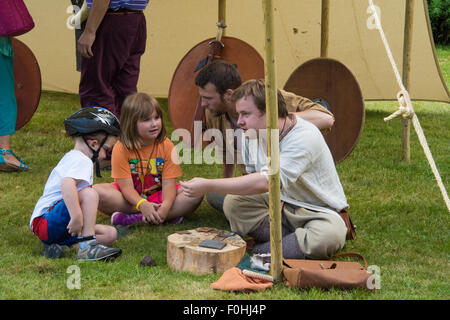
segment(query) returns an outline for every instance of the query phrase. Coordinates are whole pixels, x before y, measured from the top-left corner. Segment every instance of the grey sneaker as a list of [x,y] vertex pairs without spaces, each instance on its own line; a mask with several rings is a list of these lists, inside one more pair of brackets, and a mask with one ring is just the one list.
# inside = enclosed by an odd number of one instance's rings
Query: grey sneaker
[[122,250],[118,248],[109,248],[99,243],[95,240],[91,240],[88,245],[85,249],[81,250],[78,251],[77,262],[88,261],[109,260],[118,257],[122,252]]
[[70,248],[69,247],[65,245],[61,245],[54,243],[54,244],[47,245],[49,244],[44,244],[44,247],[43,254],[46,258],[53,259],[60,258],[64,256],[64,252],[68,250]]

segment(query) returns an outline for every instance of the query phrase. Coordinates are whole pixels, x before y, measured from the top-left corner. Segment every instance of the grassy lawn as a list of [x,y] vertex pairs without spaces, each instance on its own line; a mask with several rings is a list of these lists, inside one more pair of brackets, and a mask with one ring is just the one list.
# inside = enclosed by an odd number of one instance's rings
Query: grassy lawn
[[[368,264],[379,266],[381,273],[381,289],[372,294],[361,290],[342,291],[338,290],[315,290],[301,291],[278,284],[271,289],[260,293],[229,293],[210,289],[210,284],[219,278],[219,274],[197,276],[187,273],[174,272],[166,264],[166,237],[177,231],[204,226],[229,229],[225,218],[217,213],[204,201],[196,213],[177,226],[155,226],[141,225],[132,228],[133,233],[117,241],[116,246],[122,248],[123,254],[114,263],[76,263],[76,251],[72,249],[62,259],[50,260],[42,256],[42,245],[28,228],[29,218],[36,202],[41,195],[48,175],[59,160],[72,146],[71,140],[63,135],[63,119],[79,108],[77,95],[43,92],[40,106],[30,122],[13,136],[12,144],[15,152],[31,165],[32,171],[28,173],[0,173],[0,299],[229,299],[274,299],[297,300],[322,299],[450,299],[449,270],[449,213],[414,130],[411,131],[411,164],[401,162],[401,124],[399,119],[385,123],[382,119],[397,109],[395,102],[370,102],[366,104],[366,118],[362,135],[352,154],[337,166],[351,209],[352,218],[358,228],[357,240],[348,242],[343,251],[359,252],[366,257]],[[416,102],[414,106],[446,188],[450,190],[450,105],[442,103]],[[221,167],[216,165],[182,165],[184,180],[197,176],[216,177],[221,176]],[[438,47],[437,50],[445,80],[450,86],[450,47]],[[81,288],[72,290],[66,285],[72,274],[67,269],[73,265],[79,266],[81,273]],[[139,265],[140,259],[149,254],[156,260],[157,266],[144,268]],[[167,112],[167,100],[159,99],[166,113],[166,126],[172,131]],[[95,183],[110,181],[110,172],[102,171],[103,179],[96,178]],[[99,213],[98,222],[109,224],[109,217]]]

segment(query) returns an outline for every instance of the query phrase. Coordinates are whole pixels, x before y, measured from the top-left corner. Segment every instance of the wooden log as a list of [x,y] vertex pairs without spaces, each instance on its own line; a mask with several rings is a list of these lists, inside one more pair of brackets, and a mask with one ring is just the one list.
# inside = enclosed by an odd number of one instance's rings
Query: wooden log
[[[197,274],[222,273],[228,269],[238,265],[245,253],[246,249],[246,243],[240,236],[236,234],[232,236],[224,237],[223,234],[229,231],[220,230],[213,228],[198,228],[192,230],[182,231],[169,235],[167,241],[167,263],[171,269],[178,271],[185,271]],[[214,240],[226,242],[226,246],[221,249],[216,249],[201,247],[198,245],[204,240]]]

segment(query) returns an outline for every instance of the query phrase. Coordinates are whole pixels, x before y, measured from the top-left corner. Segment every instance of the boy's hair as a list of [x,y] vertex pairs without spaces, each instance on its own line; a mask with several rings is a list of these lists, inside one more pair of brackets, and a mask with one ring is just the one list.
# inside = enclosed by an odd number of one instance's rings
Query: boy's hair
[[[261,113],[264,114],[266,113],[266,104],[265,85],[264,80],[260,79],[258,80],[249,80],[244,83],[238,88],[233,92],[232,98],[232,102],[235,104],[237,100],[242,99],[240,98],[251,96],[256,106]],[[285,101],[280,91],[277,88],[278,108],[278,118],[285,118],[288,114]]]
[[214,84],[217,90],[221,97],[224,95],[227,89],[231,89],[234,90],[242,84],[242,80],[240,75],[235,65],[233,65],[223,60],[215,60],[200,70],[195,79],[195,84],[203,89],[208,83]]
[[161,120],[161,131],[156,140],[158,142],[164,141],[166,134],[163,118],[163,112],[157,100],[154,98],[144,93],[134,93],[128,96],[127,96],[122,105],[120,118],[121,126],[121,134],[119,139],[127,149],[135,151],[142,147],[142,142],[139,136],[137,126],[138,121],[141,121],[147,119],[155,112]]

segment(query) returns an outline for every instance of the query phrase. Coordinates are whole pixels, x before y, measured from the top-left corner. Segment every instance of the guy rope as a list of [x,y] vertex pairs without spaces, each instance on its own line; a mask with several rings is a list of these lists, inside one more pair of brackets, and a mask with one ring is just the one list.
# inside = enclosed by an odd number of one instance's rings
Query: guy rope
[[377,29],[379,32],[394,72],[397,82],[400,88],[400,92],[396,95],[400,106],[398,110],[391,115],[385,118],[384,121],[388,121],[400,115],[405,119],[411,119],[412,122],[427,159],[434,175],[442,194],[448,210],[450,213],[450,203],[449,198],[429,148],[427,141],[417,116],[414,111],[410,97],[408,92],[404,85],[398,69],[394,59],[384,32],[375,6],[372,0],[368,0],[374,18],[376,23]]

